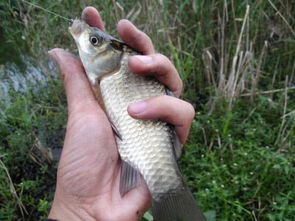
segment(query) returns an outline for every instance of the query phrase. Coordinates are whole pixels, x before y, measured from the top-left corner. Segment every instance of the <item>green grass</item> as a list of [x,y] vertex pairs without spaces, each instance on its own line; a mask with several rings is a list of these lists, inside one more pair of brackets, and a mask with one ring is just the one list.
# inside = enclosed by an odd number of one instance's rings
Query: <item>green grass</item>
[[[197,114],[180,164],[185,178],[209,220],[295,220],[295,214],[295,173],[294,169],[295,125],[295,79],[295,37],[294,33],[295,21],[295,4],[291,0],[253,1],[248,0],[238,1],[195,1],[191,0],[163,1],[134,0],[106,1],[61,1],[52,1],[30,0],[36,4],[69,18],[79,17],[83,8],[88,5],[97,6],[100,11],[110,33],[116,35],[115,24],[121,18],[128,18],[151,37],[158,51],[170,57],[177,68],[185,84],[183,98],[191,102],[196,109]],[[62,147],[66,118],[66,104],[60,80],[53,80],[37,94],[32,91],[26,93],[10,92],[11,101],[9,105],[1,102],[0,135],[0,182],[0,220],[36,220],[48,214],[53,195],[55,179],[56,165],[48,162],[44,158],[42,163],[32,160],[32,147],[39,145],[52,148]],[[45,73],[49,73],[47,66],[48,59],[47,54],[48,49],[55,47],[67,48],[76,53],[76,47],[67,30],[68,22],[28,5],[21,1],[0,1],[0,34],[5,46],[20,54],[32,57]],[[6,50],[1,44],[1,62]],[[146,214],[144,220],[151,220],[150,215]],[[17,62],[17,57],[5,59]],[[21,207],[21,202],[25,206],[27,215]],[[16,194],[10,189],[13,183]],[[247,15],[247,5],[251,6]]]
[[[62,147],[62,140],[64,135],[66,119],[66,110],[64,96],[62,92],[61,84],[54,87],[40,88],[39,93],[34,93],[30,91],[24,95],[16,92],[11,92],[10,95],[12,97],[11,104],[5,107],[2,105],[0,125],[0,135],[1,139],[0,146],[0,183],[0,220],[17,220],[23,216],[25,220],[37,220],[37,217],[46,217],[48,213],[53,195],[55,186],[55,181],[56,165],[48,162],[38,151],[41,145],[52,149]],[[23,203],[25,209],[20,209],[19,202]],[[15,195],[11,188],[17,190]]]
[[[260,220],[266,219],[277,220],[293,220],[295,207],[293,207],[295,190],[292,180],[294,180],[294,150],[289,146],[274,145],[276,137],[274,132],[279,131],[279,127],[276,128],[276,123],[270,121],[265,110],[271,111],[273,109],[262,101],[250,117],[247,116],[252,107],[247,107],[242,100],[232,111],[237,114],[232,115],[227,132],[223,128],[228,124],[227,119],[219,116],[208,116],[206,112],[201,112],[193,124],[192,133],[200,136],[191,136],[184,156],[182,160],[182,167],[190,186],[194,191],[201,205],[210,210],[215,211],[217,215],[218,220],[251,220],[254,216]],[[294,134],[291,141],[294,145]],[[275,108],[271,114],[275,115]]]

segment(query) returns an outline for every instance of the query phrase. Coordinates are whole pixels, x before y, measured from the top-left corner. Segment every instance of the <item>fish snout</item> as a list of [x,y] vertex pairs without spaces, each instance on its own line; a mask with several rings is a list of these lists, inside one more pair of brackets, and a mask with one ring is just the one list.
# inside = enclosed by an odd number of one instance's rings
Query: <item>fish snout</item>
[[83,31],[89,27],[89,26],[86,22],[78,19],[75,19],[72,24],[69,28],[70,33],[71,33],[74,38],[79,36],[82,32],[85,32]]

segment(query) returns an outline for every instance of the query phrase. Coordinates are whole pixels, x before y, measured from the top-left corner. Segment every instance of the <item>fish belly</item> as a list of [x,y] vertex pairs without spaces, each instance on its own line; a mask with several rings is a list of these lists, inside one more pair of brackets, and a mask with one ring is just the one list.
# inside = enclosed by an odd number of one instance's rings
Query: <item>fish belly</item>
[[108,117],[119,133],[121,139],[116,138],[118,150],[122,160],[126,162],[135,169],[138,170],[143,177],[155,201],[166,193],[176,191],[182,187],[182,182],[176,162],[173,150],[172,135],[172,130],[167,123],[162,121],[142,120],[133,119],[127,112],[128,105],[155,96],[165,94],[165,87],[153,78],[137,75],[129,72],[127,68],[122,68],[117,73],[104,77],[100,82],[100,87],[103,100]]

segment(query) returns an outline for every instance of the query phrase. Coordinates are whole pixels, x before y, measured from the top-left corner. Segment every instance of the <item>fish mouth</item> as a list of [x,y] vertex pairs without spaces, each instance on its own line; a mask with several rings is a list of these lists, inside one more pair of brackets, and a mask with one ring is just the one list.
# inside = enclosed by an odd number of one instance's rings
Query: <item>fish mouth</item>
[[78,37],[79,35],[85,31],[85,29],[89,28],[89,26],[85,21],[77,19],[75,19],[72,24],[69,28],[69,30],[71,34],[74,38]]

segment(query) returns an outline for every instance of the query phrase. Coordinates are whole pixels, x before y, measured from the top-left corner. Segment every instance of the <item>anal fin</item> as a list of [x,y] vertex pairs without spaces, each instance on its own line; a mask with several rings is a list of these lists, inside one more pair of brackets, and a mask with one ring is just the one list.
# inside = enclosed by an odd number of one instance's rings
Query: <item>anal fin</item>
[[121,172],[120,181],[120,185],[119,190],[122,197],[128,192],[139,185],[140,185],[141,177],[140,173],[130,165],[126,162],[122,160]]

